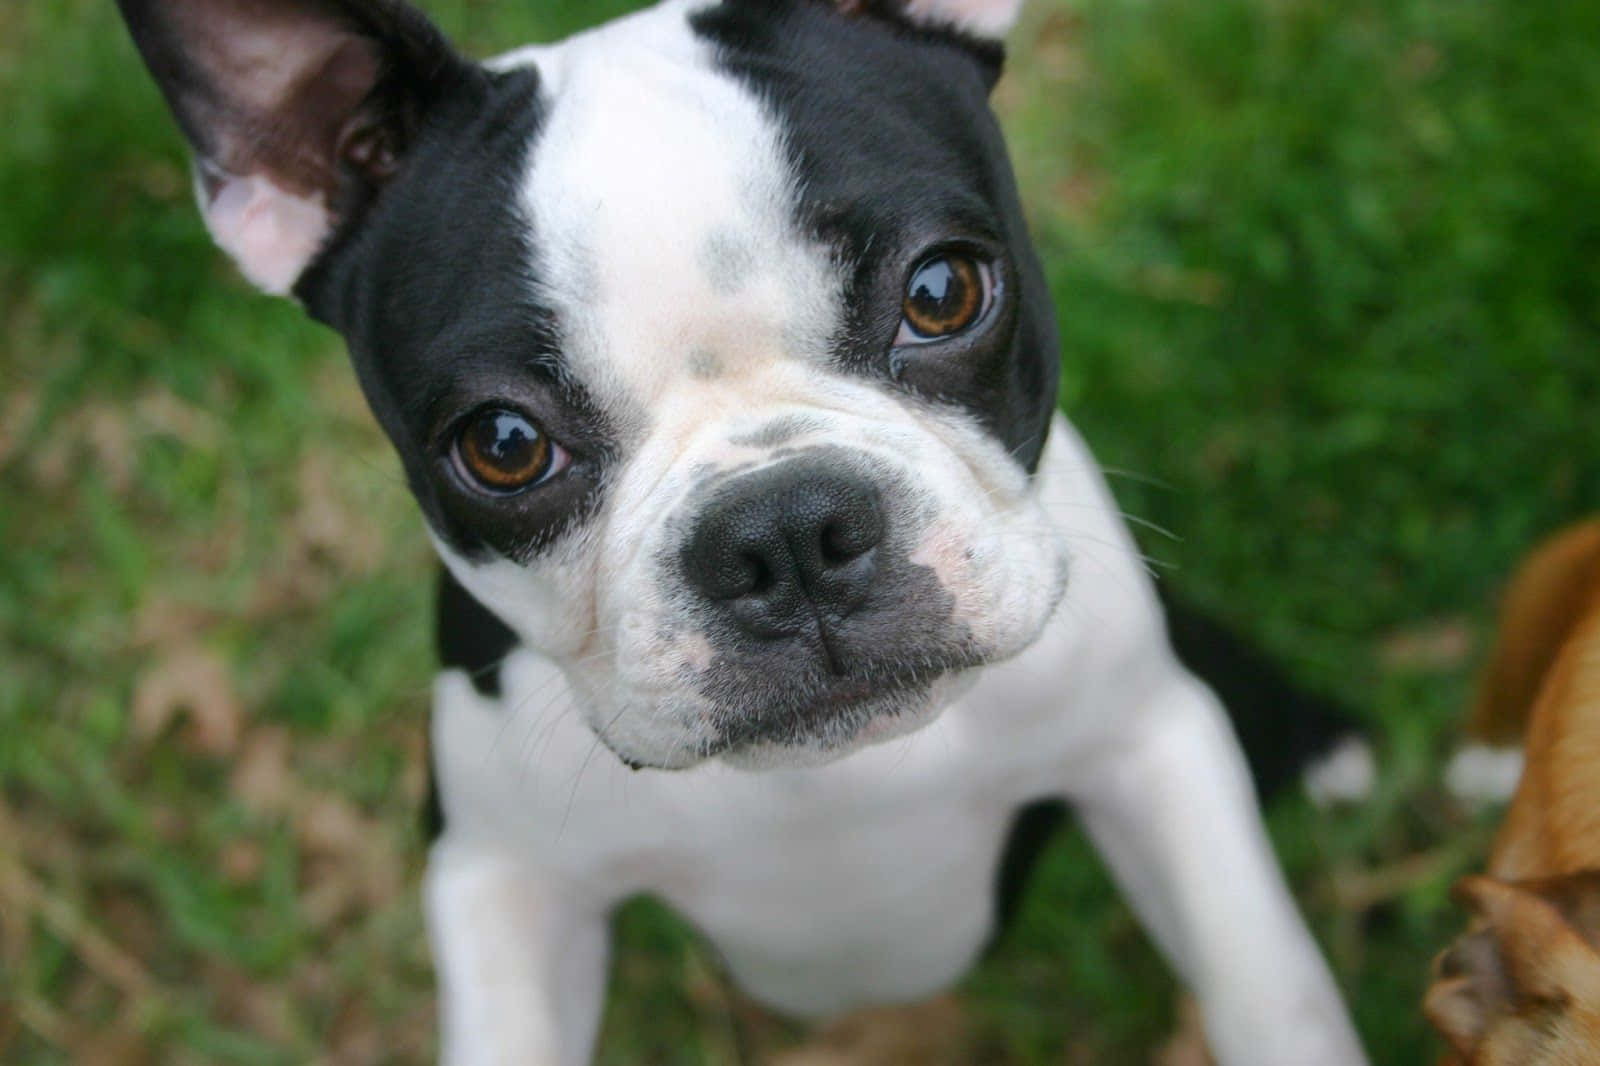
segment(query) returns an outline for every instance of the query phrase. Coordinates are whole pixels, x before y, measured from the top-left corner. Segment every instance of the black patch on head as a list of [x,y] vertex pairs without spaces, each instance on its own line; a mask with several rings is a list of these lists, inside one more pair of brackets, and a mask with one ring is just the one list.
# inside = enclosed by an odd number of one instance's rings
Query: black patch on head
[[[995,56],[960,35],[884,18],[850,17],[817,0],[731,0],[693,16],[693,27],[717,47],[720,63],[751,86],[782,121],[799,191],[799,225],[831,246],[848,265],[845,324],[834,340],[837,361],[852,372],[891,379],[916,395],[971,412],[1030,472],[1036,468],[1055,403],[1060,360],[1049,294],[1029,239],[1003,142],[987,102]],[[907,278],[928,253],[949,246],[993,262],[1001,296],[987,320],[965,333],[936,343],[892,351]]]
[[[544,115],[537,72],[531,68],[498,73],[467,65],[424,117],[411,150],[360,225],[341,230],[302,277],[294,290],[312,314],[344,334],[367,400],[399,452],[410,486],[433,528],[454,550],[476,559],[498,554],[525,562],[593,511],[611,450],[610,428],[583,389],[564,369],[560,322],[539,303],[529,225],[516,202]],[[488,406],[518,409],[573,456],[572,466],[545,484],[507,497],[484,493],[461,476],[451,456],[457,431],[472,412]]]
[[955,25],[925,20],[915,20],[906,13],[907,0],[827,0],[843,13],[853,16],[873,18],[892,24],[900,33],[945,46],[954,45],[962,48],[983,68],[987,88],[992,90],[1000,78],[1005,60],[1005,49],[1002,41],[974,36]]
[[518,638],[503,622],[468,593],[447,569],[441,567],[437,586],[436,647],[441,669],[463,669],[480,695],[497,698],[501,695],[500,668],[506,658],[519,644]]

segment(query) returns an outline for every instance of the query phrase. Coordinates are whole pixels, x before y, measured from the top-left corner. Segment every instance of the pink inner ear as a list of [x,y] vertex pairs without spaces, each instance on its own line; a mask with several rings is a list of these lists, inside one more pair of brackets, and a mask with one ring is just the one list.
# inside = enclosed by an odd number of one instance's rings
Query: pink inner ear
[[320,196],[314,199],[288,192],[259,174],[244,177],[230,176],[221,180],[208,200],[202,190],[202,210],[211,236],[237,263],[247,279],[269,293],[285,296],[326,239],[330,226],[329,214]]
[[950,25],[979,37],[996,39],[1003,38],[1010,30],[1019,16],[1023,0],[906,0],[904,11],[912,18],[923,22]]

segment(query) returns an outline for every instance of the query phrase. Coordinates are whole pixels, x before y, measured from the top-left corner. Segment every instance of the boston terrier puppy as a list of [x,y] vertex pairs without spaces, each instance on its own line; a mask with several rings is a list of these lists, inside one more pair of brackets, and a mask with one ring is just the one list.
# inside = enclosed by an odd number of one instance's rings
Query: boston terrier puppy
[[572,1066],[589,1060],[604,994],[610,910],[636,892],[662,897],[708,936],[745,992],[804,1016],[925,997],[961,976],[993,931],[996,869],[1015,812],[1042,797],[1069,799],[1150,933],[1196,995],[1217,1058],[1233,1066],[1348,1066],[1363,1057],[1337,991],[1277,869],[1238,745],[1220,703],[1170,652],[1154,590],[1089,450],[1056,410],[1057,331],[989,97],[1020,0],[671,0],[556,44],[527,47],[482,64],[461,57],[419,12],[397,0],[118,0],[135,41],[195,151],[196,188],[207,228],[247,276],[343,334],[371,409],[394,444],[444,566],[432,738],[441,824],[424,889],[442,996],[443,1056],[448,1063]]

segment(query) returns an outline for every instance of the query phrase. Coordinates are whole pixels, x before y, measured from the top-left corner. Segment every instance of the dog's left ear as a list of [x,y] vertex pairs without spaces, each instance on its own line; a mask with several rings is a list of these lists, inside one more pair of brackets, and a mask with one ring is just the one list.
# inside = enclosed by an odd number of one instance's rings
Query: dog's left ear
[[886,14],[920,25],[943,29],[952,29],[980,43],[999,45],[1014,25],[1020,13],[1023,0],[836,0],[840,9],[850,14],[865,13]]
[[477,68],[458,58],[438,31],[420,13],[399,0],[117,0],[133,38],[196,153],[200,204],[210,233],[253,283],[272,293],[286,294],[340,225],[353,219],[399,168],[421,119],[451,80]]

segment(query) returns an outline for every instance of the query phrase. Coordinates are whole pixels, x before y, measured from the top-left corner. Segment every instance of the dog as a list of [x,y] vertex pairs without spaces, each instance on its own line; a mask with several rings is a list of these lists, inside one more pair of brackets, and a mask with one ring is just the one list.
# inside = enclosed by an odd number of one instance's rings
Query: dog
[[1506,593],[1495,644],[1482,677],[1470,724],[1474,737],[1509,750],[1509,742],[1525,735],[1522,776],[1493,848],[1487,875],[1466,878],[1456,886],[1456,897],[1474,916],[1468,932],[1436,960],[1424,1012],[1451,1046],[1455,1062],[1476,1066],[1600,1063],[1600,519],[1574,526],[1549,540],[1523,563]]
[[929,996],[970,966],[995,924],[994,874],[1014,812],[1044,796],[1069,799],[1145,925],[1197,996],[1215,1053],[1225,1064],[1355,1064],[1364,1058],[1338,991],[1277,870],[1238,745],[1220,703],[1170,653],[1152,586],[1087,447],[1056,411],[1057,332],[989,99],[1019,0],[671,0],[556,44],[526,47],[483,64],[462,58],[420,12],[395,0],[118,0],[134,40],[194,149],[197,196],[208,230],[249,279],[343,334],[369,405],[394,445],[444,566],[431,740],[441,830],[430,851],[424,903],[439,974],[444,1061],[551,1066],[588,1061],[604,996],[610,909],[636,892],[661,896],[705,933],[748,995],[807,1017]]

